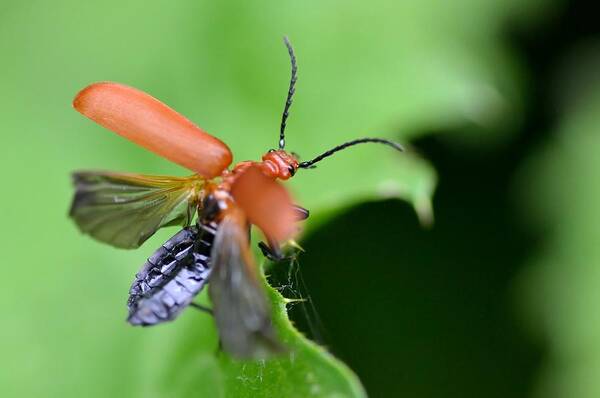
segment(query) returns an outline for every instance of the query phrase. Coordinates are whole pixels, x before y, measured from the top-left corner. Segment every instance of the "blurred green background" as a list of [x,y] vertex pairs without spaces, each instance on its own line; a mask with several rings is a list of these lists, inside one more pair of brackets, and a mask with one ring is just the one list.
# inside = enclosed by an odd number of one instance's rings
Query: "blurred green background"
[[3,172],[2,285],[0,289],[0,397],[58,397],[297,396],[358,396],[361,389],[351,375],[322,354],[282,366],[278,374],[269,362],[247,366],[261,372],[253,382],[246,380],[246,366],[214,358],[215,332],[210,321],[191,311],[172,324],[145,330],[130,327],[124,322],[126,292],[136,271],[150,253],[177,230],[161,231],[138,251],[118,251],[80,235],[66,216],[72,191],[68,173],[81,168],[182,175],[187,172],[105,131],[74,112],[69,103],[77,91],[93,81],[112,80],[135,86],[159,98],[229,144],[237,160],[256,159],[275,144],[289,76],[289,62],[281,38],[288,34],[297,52],[300,77],[288,129],[288,147],[307,159],[342,141],[362,136],[381,136],[402,141],[411,151],[400,157],[383,147],[358,147],[320,164],[318,169],[299,173],[288,185],[298,201],[313,211],[301,242],[305,249],[297,269],[275,264],[270,279],[285,295],[309,299],[290,307],[291,320],[306,335],[318,341],[356,373],[368,395],[375,397],[600,397],[600,217],[600,31],[591,2],[539,0],[373,1],[102,1],[0,1],[0,131],[4,150],[0,160]]

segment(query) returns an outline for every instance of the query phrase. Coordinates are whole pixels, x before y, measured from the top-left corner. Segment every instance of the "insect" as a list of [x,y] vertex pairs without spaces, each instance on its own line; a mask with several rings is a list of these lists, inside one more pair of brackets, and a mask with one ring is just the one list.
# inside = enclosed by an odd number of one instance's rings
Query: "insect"
[[[257,267],[250,251],[249,230],[251,225],[257,226],[267,239],[258,245],[267,257],[276,260],[284,258],[280,245],[295,235],[297,222],[308,218],[310,212],[294,204],[288,192],[277,180],[288,180],[300,169],[309,169],[322,160],[345,148],[362,143],[382,143],[402,152],[400,144],[379,138],[361,138],[341,144],[308,161],[301,162],[285,149],[285,130],[297,78],[296,58],[291,44],[284,38],[291,61],[291,77],[281,122],[278,147],[264,154],[261,161],[243,161],[230,168],[233,156],[226,144],[201,129],[169,107],[146,93],[118,83],[104,82],[91,84],[78,93],[73,102],[74,108],[93,121],[143,147],[194,172],[188,177],[155,176],[97,171],[80,171],[73,174],[75,193],[69,213],[81,231],[100,241],[119,248],[131,249],[139,247],[161,227],[177,225],[184,227],[154,252],[136,275],[130,290],[127,304],[129,313],[128,322],[133,325],[150,326],[173,320],[189,305],[213,313],[223,349],[235,357],[246,358],[265,356],[283,350],[271,321],[269,304],[260,283]],[[194,297],[207,285],[213,309],[206,309],[193,302]]]

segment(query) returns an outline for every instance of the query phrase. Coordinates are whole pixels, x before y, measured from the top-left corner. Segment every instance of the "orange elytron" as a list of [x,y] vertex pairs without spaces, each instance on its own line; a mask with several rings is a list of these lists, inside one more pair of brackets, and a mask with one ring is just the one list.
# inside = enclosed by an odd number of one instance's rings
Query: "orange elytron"
[[[275,260],[284,258],[279,244],[293,237],[296,230],[295,222],[308,218],[308,211],[294,204],[288,192],[277,180],[286,180],[295,175],[299,168],[307,169],[323,159],[352,145],[371,142],[385,144],[401,151],[403,147],[393,142],[378,138],[362,138],[344,143],[306,162],[299,162],[295,156],[285,150],[285,129],[297,78],[296,58],[289,41],[285,39],[292,66],[291,78],[281,123],[278,150],[268,150],[260,162],[244,160],[230,168],[232,155],[227,145],[198,127],[186,118],[148,94],[118,83],[104,82],[92,84],[78,93],[73,102],[74,108],[93,121],[143,147],[196,173],[188,177],[152,176],[109,172],[85,171],[72,174],[76,191],[69,214],[83,233],[116,247],[130,249],[139,247],[162,226],[179,225],[184,227],[152,254],[137,274],[130,290],[128,322],[134,325],[150,326],[175,319],[186,307],[191,306],[211,312],[214,316],[223,349],[235,357],[246,358],[265,356],[283,350],[272,325],[270,307],[260,284],[255,263],[249,249],[249,227],[254,223],[263,233],[268,243],[258,243],[265,256]],[[207,283],[213,309],[204,308],[192,301]]]

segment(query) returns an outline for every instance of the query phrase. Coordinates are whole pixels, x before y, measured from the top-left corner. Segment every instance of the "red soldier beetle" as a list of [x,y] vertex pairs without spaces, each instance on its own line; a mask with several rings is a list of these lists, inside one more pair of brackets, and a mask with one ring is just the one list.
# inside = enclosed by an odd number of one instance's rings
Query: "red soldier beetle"
[[308,161],[299,162],[295,156],[285,150],[285,130],[297,78],[296,58],[290,42],[284,38],[292,64],[291,78],[281,122],[278,150],[268,150],[260,162],[242,161],[229,169],[233,156],[226,144],[199,128],[186,118],[153,97],[137,89],[116,83],[104,82],[91,84],[78,93],[73,102],[76,110],[97,123],[141,146],[196,173],[188,177],[153,176],[93,171],[75,172],[73,176],[76,192],[71,206],[70,215],[81,231],[100,241],[121,248],[137,248],[161,227],[180,224],[184,228],[162,245],[146,262],[137,274],[130,290],[128,321],[134,325],[150,326],[175,319],[187,305],[205,309],[192,301],[207,283],[213,307],[210,311],[214,315],[223,349],[235,357],[244,358],[260,357],[281,351],[282,347],[273,329],[268,302],[259,282],[256,266],[249,249],[249,228],[252,223],[261,229],[269,244],[259,243],[264,254],[271,259],[282,259],[279,244],[294,236],[296,221],[308,218],[308,211],[294,204],[286,189],[275,180],[288,180],[300,169],[313,168],[315,164],[341,150],[362,143],[382,143],[402,152],[400,144],[379,138],[361,138],[341,144]]

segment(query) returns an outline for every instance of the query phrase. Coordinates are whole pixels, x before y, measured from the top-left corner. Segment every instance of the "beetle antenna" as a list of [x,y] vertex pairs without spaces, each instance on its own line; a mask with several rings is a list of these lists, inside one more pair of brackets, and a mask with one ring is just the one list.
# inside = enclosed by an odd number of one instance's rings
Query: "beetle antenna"
[[293,96],[295,92],[295,86],[297,79],[297,68],[296,59],[293,48],[287,37],[288,36],[284,36],[284,42],[287,48],[290,57],[291,63],[291,77],[286,101],[282,117],[281,125],[280,129],[279,148],[280,150],[284,149],[285,145],[285,131],[287,119],[289,115],[289,108],[291,107]]
[[344,143],[333,148],[329,150],[309,161],[301,162],[297,167],[306,169],[315,167],[313,165],[318,162],[332,155],[337,152],[358,144],[369,143],[379,143],[387,145],[399,151],[403,152],[404,148],[399,144],[385,139],[379,138],[360,138]]

